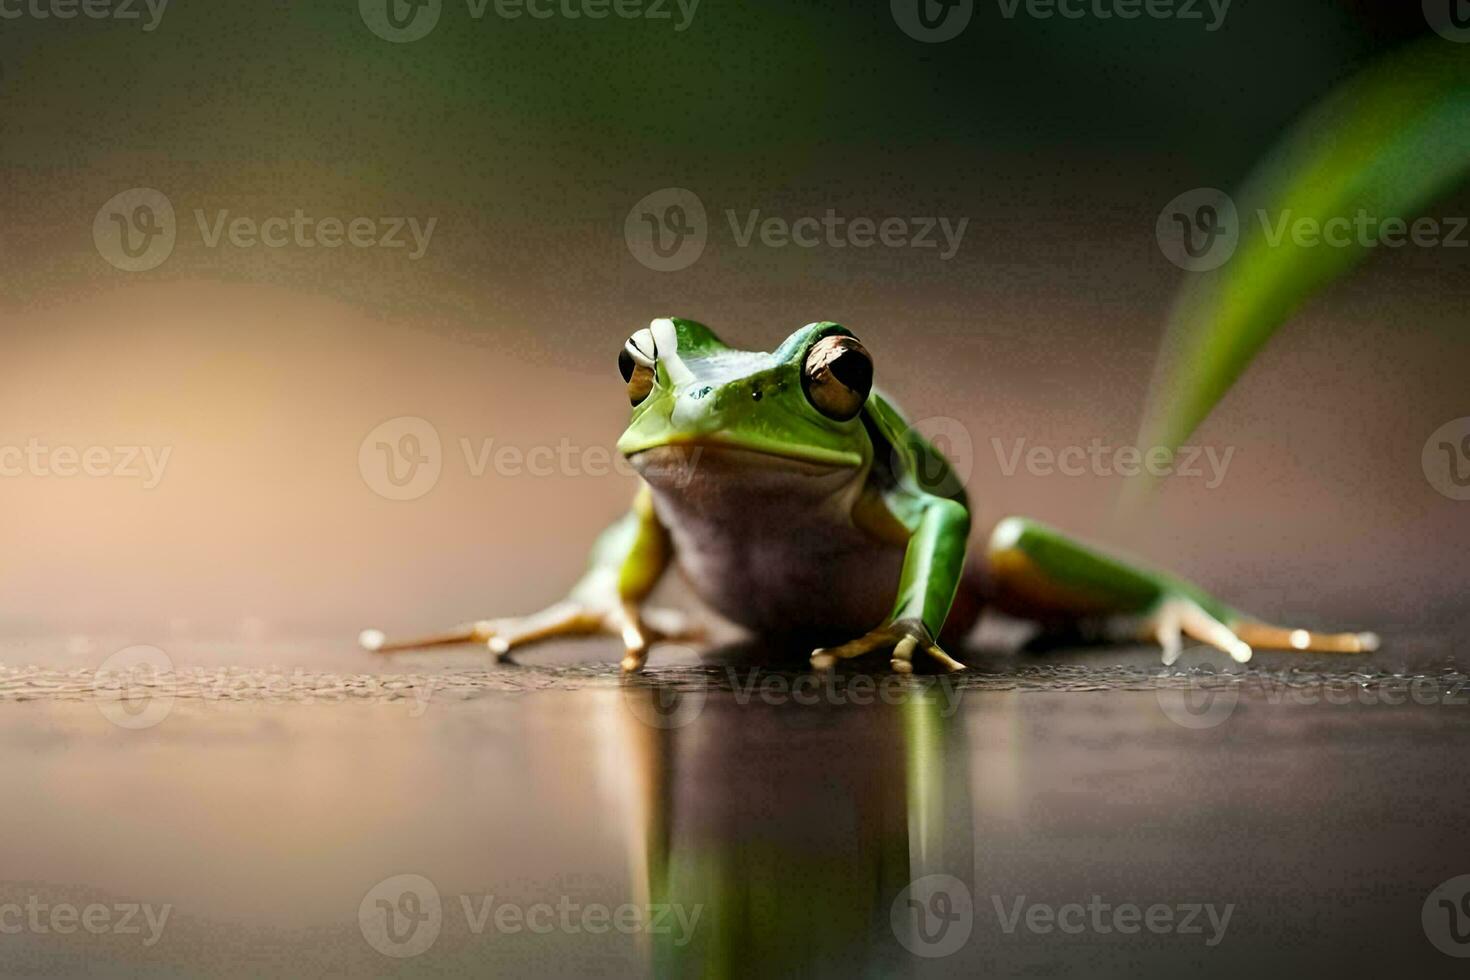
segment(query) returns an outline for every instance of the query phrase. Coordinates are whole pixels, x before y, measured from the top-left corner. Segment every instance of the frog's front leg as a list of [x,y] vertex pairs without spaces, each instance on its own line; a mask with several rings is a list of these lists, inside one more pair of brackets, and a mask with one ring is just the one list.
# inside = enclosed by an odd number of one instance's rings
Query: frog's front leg
[[588,570],[563,600],[529,616],[480,620],[434,636],[389,643],[377,629],[362,632],[359,643],[372,652],[388,652],[464,643],[484,643],[500,659],[517,647],[557,636],[609,634],[620,636],[624,645],[623,671],[636,671],[644,665],[651,643],[664,640],[695,638],[699,633],[681,614],[671,610],[642,610],[641,604],[666,570],[673,550],[669,535],[655,515],[646,485],[639,492],[629,513],[602,533],[592,549]]
[[950,671],[965,670],[964,665],[950,657],[937,643],[963,574],[970,520],[967,506],[953,499],[928,496],[906,549],[895,608],[883,625],[863,636],[838,647],[818,649],[811,654],[811,665],[817,670],[829,669],[839,660],[856,657],[881,649],[892,649],[891,667],[897,672],[911,673],[914,650],[922,650]]

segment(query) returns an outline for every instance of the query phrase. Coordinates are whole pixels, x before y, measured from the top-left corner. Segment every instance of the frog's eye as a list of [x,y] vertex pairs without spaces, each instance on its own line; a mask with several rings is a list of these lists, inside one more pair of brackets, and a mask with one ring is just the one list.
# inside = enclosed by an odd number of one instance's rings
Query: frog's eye
[[851,336],[835,335],[822,338],[809,350],[802,374],[803,388],[812,404],[826,416],[839,421],[852,419],[859,414],[871,390],[873,375],[872,359],[860,342]]
[[625,344],[619,355],[619,369],[627,385],[631,403],[635,406],[642,402],[651,392],[655,378],[656,347],[651,331],[645,328],[635,333]]

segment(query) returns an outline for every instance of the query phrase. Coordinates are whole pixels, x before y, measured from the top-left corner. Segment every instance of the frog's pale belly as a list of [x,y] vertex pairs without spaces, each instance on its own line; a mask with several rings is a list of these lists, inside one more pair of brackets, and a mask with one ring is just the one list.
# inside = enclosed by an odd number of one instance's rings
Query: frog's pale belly
[[820,635],[850,638],[879,625],[893,609],[905,552],[901,544],[877,540],[853,525],[850,513],[865,474],[857,470],[814,465],[742,450],[698,447],[663,447],[634,455],[633,461],[652,490],[656,512],[673,537],[676,562],[700,597],[725,617],[758,633]]

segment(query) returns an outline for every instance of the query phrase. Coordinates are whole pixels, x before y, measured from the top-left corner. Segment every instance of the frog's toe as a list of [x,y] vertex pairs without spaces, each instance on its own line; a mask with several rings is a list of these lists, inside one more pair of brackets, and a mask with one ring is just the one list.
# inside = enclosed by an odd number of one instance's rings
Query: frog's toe
[[517,647],[559,635],[585,635],[599,631],[601,617],[578,602],[567,600],[555,604],[537,613],[524,617],[487,621],[486,625],[493,631],[487,642],[488,650],[498,658],[503,658]]
[[916,650],[922,650],[949,671],[963,671],[965,667],[942,650],[935,641],[927,628],[917,620],[903,619],[887,624],[857,639],[837,647],[816,649],[811,655],[810,662],[814,670],[822,671],[830,669],[840,660],[852,659],[881,649],[892,648],[890,668],[899,673],[913,673],[913,655]]
[[608,631],[618,633],[624,642],[625,654],[619,665],[625,674],[640,671],[645,665],[651,645],[661,642],[690,642],[704,639],[704,627],[679,610],[653,608],[640,610],[631,603],[623,603],[604,623]]
[[1198,603],[1186,598],[1173,598],[1162,601],[1144,623],[1144,636],[1158,643],[1162,650],[1162,662],[1167,666],[1176,662],[1181,653],[1185,636],[1221,650],[1238,663],[1247,663],[1254,654],[1251,646],[1239,638],[1235,632],[1205,611]]
[[388,639],[380,629],[365,629],[358,635],[358,645],[366,652],[388,654],[470,643],[485,643],[494,633],[495,621],[482,620],[460,626],[448,631],[407,639]]
[[913,651],[918,645],[918,640],[912,636],[906,636],[895,645],[890,665],[892,670],[898,673],[908,674],[913,672],[912,659]]
[[835,666],[838,661],[859,657],[886,646],[892,647],[901,639],[902,635],[891,632],[887,626],[870,632],[862,637],[836,647],[815,649],[810,656],[810,663],[814,670],[828,670]]
[[914,636],[905,636],[895,647],[890,667],[897,673],[913,673],[912,660],[915,649],[921,649],[949,672],[959,672],[967,669],[964,665],[950,656],[935,642],[924,643]]

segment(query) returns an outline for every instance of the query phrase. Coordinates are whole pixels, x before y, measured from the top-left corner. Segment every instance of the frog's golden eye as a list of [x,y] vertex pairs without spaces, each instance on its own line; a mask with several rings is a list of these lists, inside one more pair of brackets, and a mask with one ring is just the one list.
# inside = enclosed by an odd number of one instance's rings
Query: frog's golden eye
[[812,404],[826,416],[839,421],[852,419],[859,414],[871,390],[873,375],[872,359],[861,343],[851,336],[835,335],[822,338],[809,350],[802,374],[803,388]]
[[642,402],[651,392],[655,379],[656,346],[650,329],[643,329],[634,334],[625,344],[618,359],[620,373],[627,384],[631,403],[635,406]]

